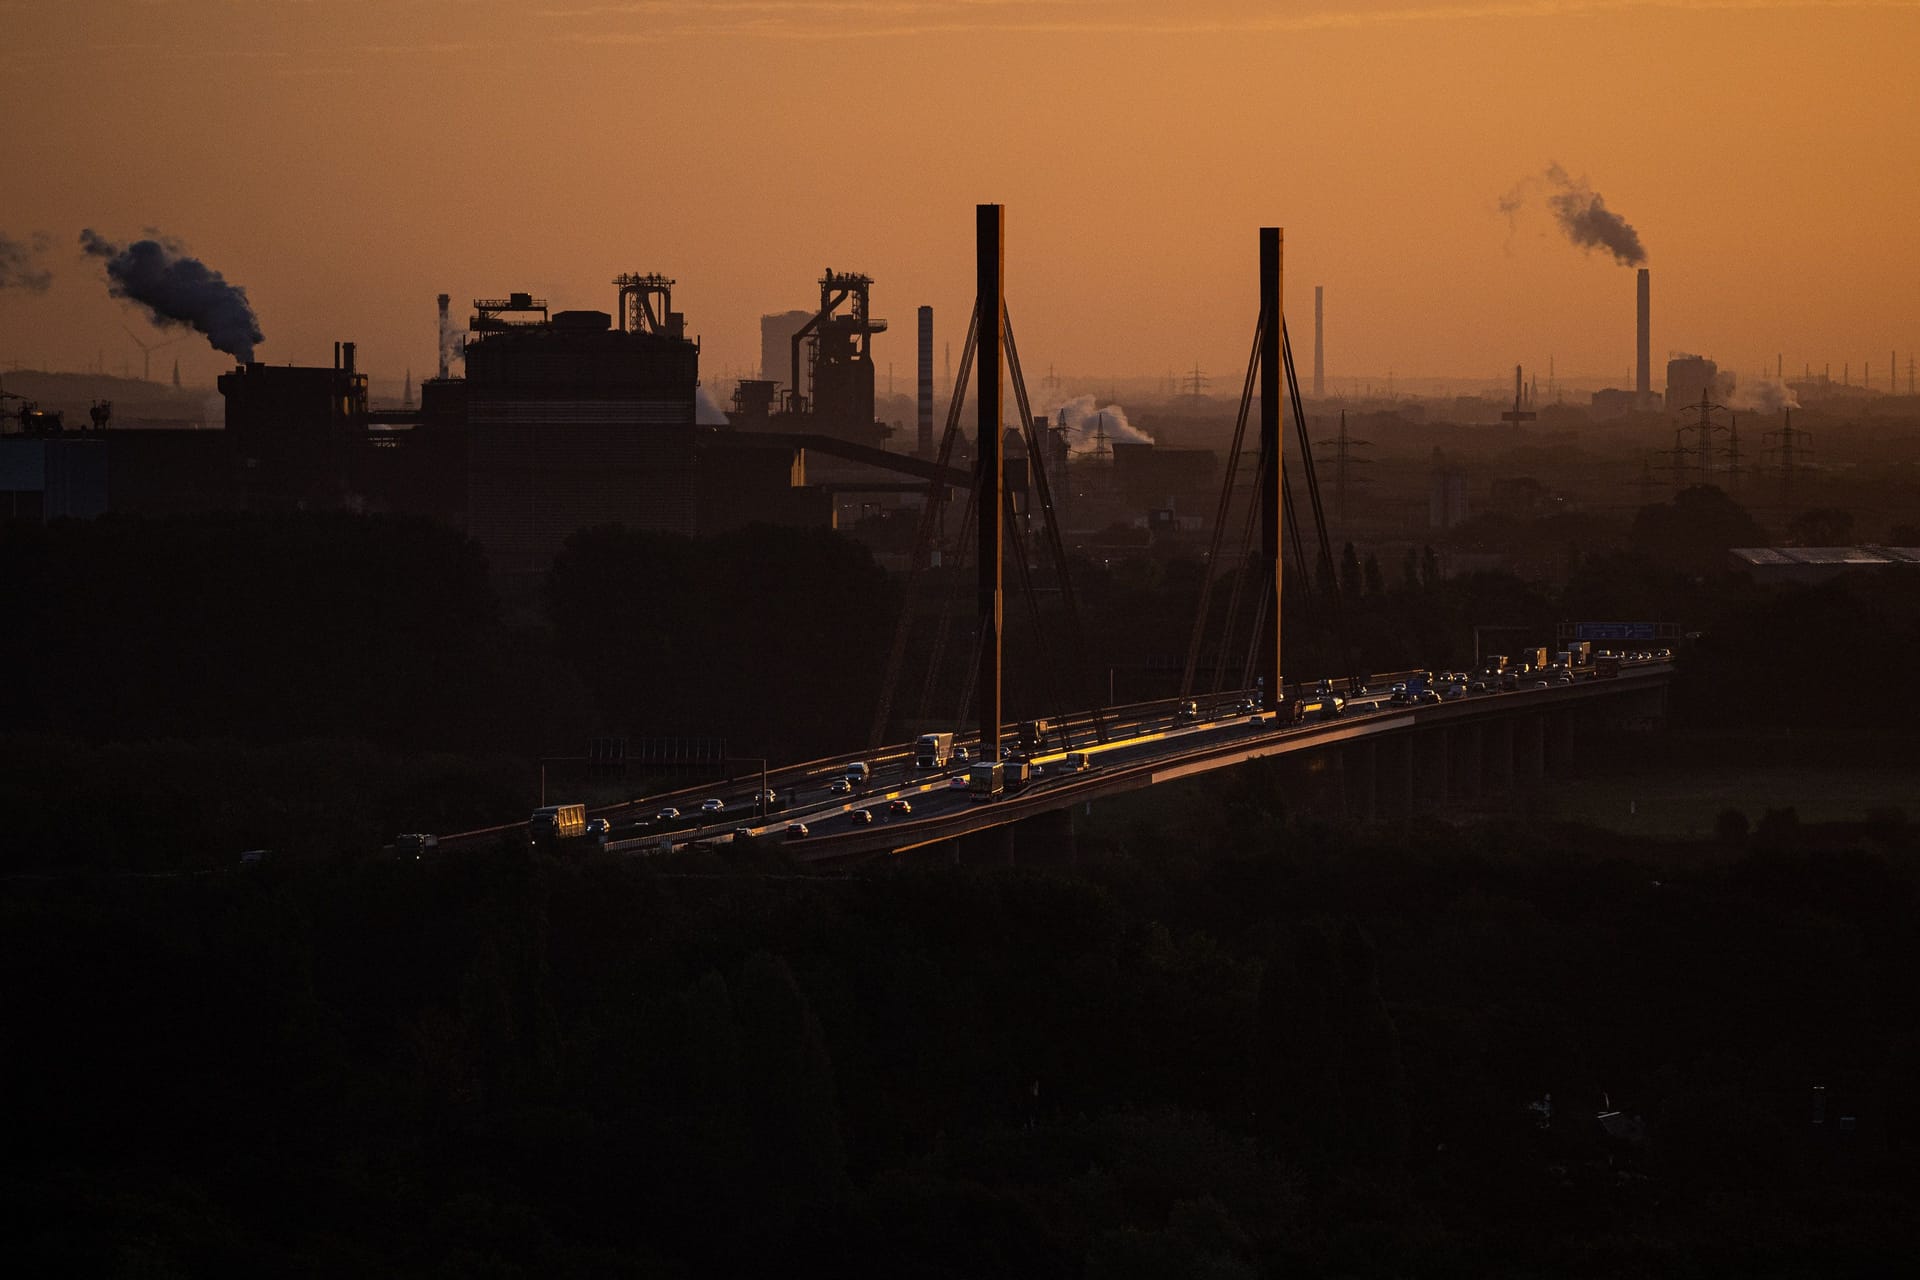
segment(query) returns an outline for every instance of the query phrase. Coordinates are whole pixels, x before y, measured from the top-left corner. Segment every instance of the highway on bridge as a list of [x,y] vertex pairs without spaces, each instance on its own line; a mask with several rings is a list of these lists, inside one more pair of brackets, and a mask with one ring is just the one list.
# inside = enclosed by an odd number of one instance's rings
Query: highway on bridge
[[[1242,692],[1199,701],[1199,717],[1182,723],[1174,699],[1116,709],[1106,714],[1107,743],[1097,743],[1090,716],[1071,720],[1064,743],[1059,736],[1029,761],[1037,777],[993,800],[975,799],[965,785],[967,761],[932,770],[916,769],[911,745],[829,758],[768,772],[770,812],[759,809],[759,771],[728,784],[709,784],[636,799],[593,811],[611,822],[609,850],[642,855],[748,838],[775,838],[802,860],[821,860],[907,850],[1094,799],[1275,755],[1324,747],[1410,729],[1481,722],[1664,687],[1672,671],[1669,659],[1626,661],[1618,677],[1558,682],[1523,676],[1512,691],[1493,690],[1427,704],[1396,704],[1384,687],[1348,699],[1343,716],[1280,726],[1271,716],[1247,713]],[[868,784],[848,787],[848,765],[867,763]],[[1069,771],[1068,754],[1085,754],[1087,768]]]

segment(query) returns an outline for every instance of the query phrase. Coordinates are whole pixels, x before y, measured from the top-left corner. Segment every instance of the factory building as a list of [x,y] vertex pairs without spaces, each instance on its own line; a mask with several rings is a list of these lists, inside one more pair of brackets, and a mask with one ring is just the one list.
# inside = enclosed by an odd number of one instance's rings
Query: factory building
[[1667,409],[1675,411],[1700,404],[1703,395],[1711,402],[1730,398],[1733,388],[1732,375],[1721,373],[1714,361],[1703,357],[1682,353],[1669,360],[1667,366],[1665,401]]
[[693,534],[698,526],[695,404],[699,345],[684,336],[684,318],[668,309],[670,282],[653,276],[640,284],[645,302],[636,324],[623,286],[621,326],[606,311],[578,310],[548,314],[547,304],[524,293],[478,302],[465,352],[469,531],[483,546],[496,573],[510,576],[543,572],[571,532],[601,523]]
[[58,518],[90,518],[106,512],[108,504],[107,442],[92,435],[10,435],[0,438],[0,519],[42,524]]
[[795,337],[817,314],[803,309],[761,316],[761,355],[760,378],[805,393],[810,388],[790,386],[791,369],[790,354]]

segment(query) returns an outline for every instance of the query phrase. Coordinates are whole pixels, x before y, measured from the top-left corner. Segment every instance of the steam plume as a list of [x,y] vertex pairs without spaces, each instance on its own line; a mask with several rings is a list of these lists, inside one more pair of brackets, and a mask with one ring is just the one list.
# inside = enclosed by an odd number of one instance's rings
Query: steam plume
[[104,259],[111,294],[141,304],[154,324],[187,326],[205,335],[212,346],[244,363],[252,360],[254,345],[265,340],[244,289],[227,283],[220,273],[184,253],[184,245],[156,234],[121,248],[88,229],[81,232],[80,243],[85,254]]
[[1762,378],[1749,382],[1741,382],[1727,402],[1729,408],[1737,410],[1750,410],[1775,414],[1784,408],[1800,408],[1795,392],[1781,381],[1773,378]]
[[27,242],[16,241],[0,232],[0,290],[16,288],[35,293],[45,292],[53,281],[51,272],[36,266],[36,260],[50,244],[45,233],[37,233]]
[[1144,431],[1130,424],[1123,408],[1115,403],[1098,408],[1094,395],[1087,394],[1061,405],[1056,412],[1054,423],[1067,431],[1070,451],[1077,453],[1092,452],[1097,446],[1097,436],[1103,428],[1109,442],[1134,443],[1153,443],[1151,437]]

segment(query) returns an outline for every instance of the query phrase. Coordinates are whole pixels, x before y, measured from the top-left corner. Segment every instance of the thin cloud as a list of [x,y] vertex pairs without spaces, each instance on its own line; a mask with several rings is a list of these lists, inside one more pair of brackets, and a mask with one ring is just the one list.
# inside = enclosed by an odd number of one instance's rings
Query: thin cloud
[[[1487,20],[1598,16],[1639,11],[1706,12],[1863,11],[1920,12],[1920,0],[1505,0],[1365,10],[1325,10],[1303,13],[1208,16],[1204,11],[1163,18],[1057,16],[1044,18],[1003,17],[1016,9],[1030,12],[1039,5],[1008,0],[735,0],[693,4],[683,0],[630,0],[626,3],[535,11],[554,19],[617,16],[677,17],[677,24],[646,29],[566,33],[557,40],[582,44],[654,43],[682,36],[722,36],[807,41],[920,37],[969,33],[1199,36],[1229,34],[1298,34]],[[889,23],[845,24],[820,21],[833,14],[933,18]]]

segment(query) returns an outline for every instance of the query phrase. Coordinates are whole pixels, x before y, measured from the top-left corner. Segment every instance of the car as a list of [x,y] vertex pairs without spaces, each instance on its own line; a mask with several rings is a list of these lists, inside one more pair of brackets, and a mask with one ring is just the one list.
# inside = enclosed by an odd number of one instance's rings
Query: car
[[657,812],[654,816],[655,821],[662,822],[675,821],[681,819],[681,813],[676,807],[668,806]]
[[852,822],[858,825],[869,825],[875,820],[871,809],[864,808],[852,810],[849,816]]
[[1243,698],[1234,705],[1234,714],[1249,715],[1255,713],[1258,709],[1256,703],[1251,698]]
[[1465,697],[1468,691],[1465,683],[1451,683],[1443,687],[1440,697],[1444,700],[1457,700]]
[[1431,688],[1427,688],[1420,691],[1416,698],[1416,705],[1430,705],[1440,703],[1441,695]]
[[912,814],[912,806],[909,800],[900,797],[890,802],[887,808],[888,814],[896,816],[906,816]]
[[703,814],[713,814],[723,812],[726,806],[724,800],[717,798],[708,798],[701,802],[700,809]]
[[966,791],[970,789],[970,780],[966,774],[956,774],[949,778],[948,787],[952,790]]
[[593,818],[586,824],[585,833],[590,838],[604,840],[611,835],[611,824],[607,818]]
[[1560,671],[1553,676],[1553,682],[1561,684],[1570,684],[1574,682],[1572,674],[1566,671]]
[[731,835],[732,839],[736,842],[746,841],[754,838],[754,833],[752,829],[748,827],[737,827],[732,830]]
[[951,759],[956,762],[964,763],[969,761],[970,757],[968,749],[962,746],[955,746],[952,750]]
[[1489,692],[1489,687],[1486,681],[1477,679],[1470,682],[1467,686],[1467,692],[1471,694],[1484,694]]
[[1396,682],[1391,685],[1389,690],[1390,694],[1405,694],[1408,690],[1408,686],[1406,682]]
[[1673,654],[1671,649],[1662,647],[1654,650],[1652,655],[1655,659],[1668,660],[1672,658]]
[[1549,682],[1543,680],[1531,682],[1530,687],[1537,690],[1542,690],[1550,688]]
[[834,779],[827,787],[830,794],[839,795],[851,794],[853,787],[851,782],[843,777]]
[[769,788],[756,793],[755,804],[769,808],[776,805],[778,798],[776,793]]
[[1323,678],[1315,686],[1314,693],[1322,696],[1331,695],[1333,692],[1333,685],[1331,680]]
[[785,837],[790,840],[804,838],[810,834],[807,825],[802,822],[796,822],[788,825],[785,830]]

